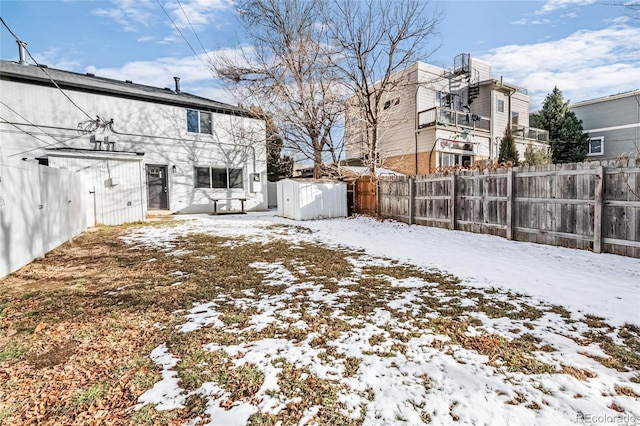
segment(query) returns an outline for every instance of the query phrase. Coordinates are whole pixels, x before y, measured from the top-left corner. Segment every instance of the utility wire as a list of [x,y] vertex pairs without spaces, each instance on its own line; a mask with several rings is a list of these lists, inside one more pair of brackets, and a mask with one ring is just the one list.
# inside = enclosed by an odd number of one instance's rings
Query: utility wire
[[41,66],[35,59],[29,50],[26,48],[25,43],[18,38],[1,16],[0,17],[0,21],[18,43],[20,43],[29,56],[38,67],[38,68],[42,70],[48,78],[61,93],[78,109],[86,116],[93,121],[93,118],[84,110],[73,101],[60,87],[54,80],[50,75],[45,68]]
[[[83,134],[75,136],[53,143],[47,142],[42,139],[38,137],[33,133],[27,131],[18,126],[27,126],[27,124],[18,123],[12,122],[0,117],[0,123],[9,124],[16,128],[22,132],[36,139],[53,148],[60,148],[56,145],[65,144],[66,142],[86,136],[88,134]],[[25,154],[34,151],[44,149],[40,146],[9,155],[8,157],[12,157]],[[8,130],[0,130],[0,132],[8,132]],[[51,134],[45,133],[47,136],[53,137]]]
[[210,60],[207,50],[204,46],[190,20],[186,12],[183,7],[182,3],[178,0],[177,1],[177,2],[190,27],[192,31],[199,43],[203,51],[207,57]]
[[[23,129],[17,125],[13,123],[8,121],[1,116],[0,115],[0,119],[2,123],[10,124],[11,125],[22,132],[32,137],[49,146],[54,146],[57,144],[53,144],[44,140],[33,134]],[[30,151],[25,151],[23,152],[17,153],[9,156],[11,157],[16,155],[20,155]],[[41,147],[37,147],[39,148],[34,148],[37,149],[41,149]]]
[[[32,122],[16,111],[0,99],[0,103],[15,114],[24,120],[32,126],[38,129],[48,136],[55,140],[59,143],[61,143],[62,142],[42,128]],[[12,123],[7,123],[10,124]]]
[[[205,63],[200,56],[195,50],[191,44],[180,29],[167,11],[161,3],[160,0],[156,0],[157,3],[161,8],[165,14],[169,19],[173,26],[179,33],[185,41],[195,56],[199,59],[202,64],[209,72],[214,78],[218,78]],[[184,14],[184,9],[183,12]]]

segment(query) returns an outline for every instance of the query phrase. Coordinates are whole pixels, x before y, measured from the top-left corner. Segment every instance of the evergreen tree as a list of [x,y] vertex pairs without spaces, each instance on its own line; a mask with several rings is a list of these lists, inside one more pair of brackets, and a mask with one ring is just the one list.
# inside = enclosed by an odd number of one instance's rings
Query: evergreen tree
[[515,144],[515,140],[511,131],[509,128],[507,128],[500,144],[498,158],[498,163],[512,162],[514,166],[517,166],[519,161],[519,156]]
[[282,151],[284,143],[271,114],[265,113],[259,106],[251,106],[249,109],[257,116],[265,120],[266,128],[267,168],[267,177],[268,181],[273,182],[286,178],[291,177],[293,170],[293,161],[292,157],[286,155],[282,155]]
[[561,91],[555,86],[553,90],[546,98],[542,108],[535,120],[538,127],[549,131],[549,141],[552,154],[553,163],[559,163],[580,162],[584,160],[588,152],[588,144],[589,137],[582,127],[582,123],[568,107],[569,102],[564,102]]

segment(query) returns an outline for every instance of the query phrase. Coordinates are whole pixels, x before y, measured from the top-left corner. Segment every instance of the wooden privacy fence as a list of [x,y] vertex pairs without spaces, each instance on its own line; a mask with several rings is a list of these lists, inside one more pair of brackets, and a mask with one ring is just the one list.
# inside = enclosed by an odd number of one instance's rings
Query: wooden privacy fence
[[376,214],[377,202],[376,182],[368,176],[362,176],[353,182],[351,187],[353,192],[353,212],[364,214]]
[[617,254],[640,258],[640,169],[634,160],[619,160],[504,169],[460,171],[412,177],[383,177],[378,180],[378,212],[381,216],[409,223],[497,235],[510,239]]

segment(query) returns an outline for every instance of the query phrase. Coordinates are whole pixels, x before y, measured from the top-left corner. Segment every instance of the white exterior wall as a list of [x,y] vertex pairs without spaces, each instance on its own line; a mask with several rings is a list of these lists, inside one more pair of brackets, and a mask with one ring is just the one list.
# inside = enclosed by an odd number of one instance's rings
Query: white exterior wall
[[311,220],[342,217],[347,217],[347,184],[342,182],[325,182],[308,179],[294,180],[286,179],[278,182],[278,215],[284,217],[297,220]]
[[16,160],[6,161],[0,158],[0,278],[18,269],[86,230],[86,188],[80,176],[73,172],[39,165],[35,163]]
[[[90,114],[114,121],[113,129],[118,132],[146,136],[129,136],[105,134],[117,140],[115,150],[143,152],[143,172],[145,164],[166,165],[169,171],[168,182],[169,210],[176,212],[199,212],[212,211],[211,198],[246,198],[245,207],[249,210],[267,210],[266,161],[266,135],[264,121],[220,113],[212,113],[213,134],[187,133],[186,114],[187,108],[119,97],[109,96],[66,89],[65,93],[71,97],[75,103]],[[89,119],[68,101],[58,89],[49,87],[4,80],[0,80],[0,90],[4,100],[15,112],[0,104],[0,114],[5,120],[23,123],[27,120],[42,128],[22,127],[42,140],[30,136],[7,124],[0,124],[4,157],[20,158],[24,157],[33,158],[45,155],[44,147],[93,149],[88,135],[82,136],[75,130],[80,122],[84,122]],[[195,166],[243,168],[244,189],[195,189]],[[60,140],[75,138],[63,144],[46,135],[45,131]],[[260,181],[253,183],[252,173],[259,173]],[[147,204],[146,187],[143,192],[145,209]],[[66,129],[51,129],[43,126],[61,127]],[[219,208],[226,209],[225,203],[221,202]]]
[[144,184],[144,170],[141,163],[141,158],[123,159],[100,156],[99,152],[94,156],[85,156],[73,158],[65,156],[50,156],[49,163],[51,167],[65,168],[76,171],[85,183],[87,190],[86,194],[87,210],[87,224],[92,227],[98,224],[107,225],[116,225],[145,220],[145,200],[143,192]]

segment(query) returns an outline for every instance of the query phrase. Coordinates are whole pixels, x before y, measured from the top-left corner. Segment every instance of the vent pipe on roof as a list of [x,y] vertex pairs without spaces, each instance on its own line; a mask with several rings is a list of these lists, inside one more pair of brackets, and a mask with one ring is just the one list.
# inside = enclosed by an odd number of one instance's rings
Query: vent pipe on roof
[[26,47],[27,43],[23,41],[17,40],[16,41],[19,47],[19,64],[22,65],[28,65],[27,61],[26,60]]
[[180,93],[180,77],[175,77],[174,75],[175,85],[175,91],[176,93]]

